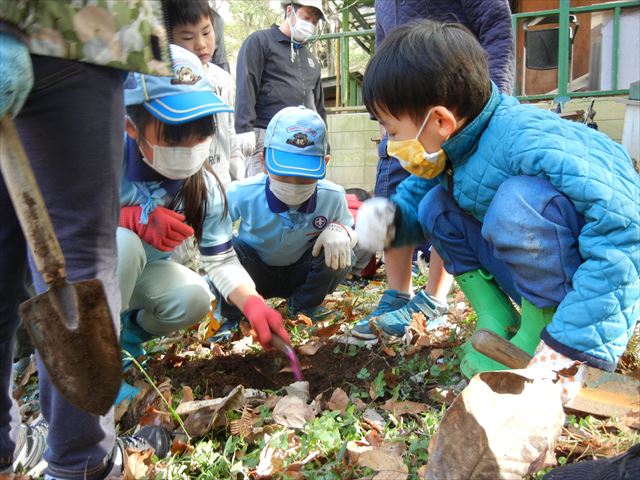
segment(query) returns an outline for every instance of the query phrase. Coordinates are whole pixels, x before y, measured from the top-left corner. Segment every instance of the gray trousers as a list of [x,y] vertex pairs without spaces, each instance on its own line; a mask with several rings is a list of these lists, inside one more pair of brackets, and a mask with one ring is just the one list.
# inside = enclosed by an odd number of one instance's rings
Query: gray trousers
[[[116,314],[120,311],[120,297],[116,276],[116,247],[115,236],[118,214],[118,189],[123,150],[123,120],[124,116],[122,92],[123,72],[76,62],[45,57],[33,56],[35,84],[28,100],[15,122],[39,184],[65,257],[69,281],[98,278],[103,282],[111,311]],[[38,367],[41,410],[50,427],[45,458],[48,463],[47,474],[60,479],[96,479],[103,473],[108,455],[113,450],[115,438],[113,413],[100,417],[83,412],[70,405],[53,386],[46,370],[38,359]],[[17,307],[21,297],[26,264],[26,244],[7,194],[4,182],[0,181],[0,378],[0,459],[10,459],[13,453],[16,427],[20,420],[11,397],[11,355],[14,333],[18,322]],[[30,264],[37,294],[47,289],[36,268]]]

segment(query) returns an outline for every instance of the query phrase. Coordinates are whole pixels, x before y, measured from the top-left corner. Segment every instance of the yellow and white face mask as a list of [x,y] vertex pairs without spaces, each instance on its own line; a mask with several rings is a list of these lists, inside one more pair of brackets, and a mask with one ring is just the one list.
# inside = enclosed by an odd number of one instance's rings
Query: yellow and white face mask
[[419,139],[434,109],[430,109],[425,118],[415,138],[407,140],[388,140],[387,147],[387,155],[397,158],[404,169],[417,176],[428,179],[434,178],[444,171],[446,162],[446,154],[443,149],[433,153],[426,152]]

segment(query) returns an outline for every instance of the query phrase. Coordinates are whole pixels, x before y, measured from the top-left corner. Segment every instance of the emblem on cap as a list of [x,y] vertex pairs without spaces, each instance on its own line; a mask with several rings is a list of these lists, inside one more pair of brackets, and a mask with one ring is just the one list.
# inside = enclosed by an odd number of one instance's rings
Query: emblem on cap
[[319,230],[324,228],[327,224],[327,218],[323,216],[318,216],[314,218],[313,223],[314,227]]
[[314,145],[314,141],[310,141],[306,133],[299,132],[295,133],[293,137],[286,140],[286,143],[294,146],[300,148],[304,148],[308,146]]
[[195,74],[191,68],[186,66],[181,66],[175,73],[175,77],[171,79],[171,84],[180,84],[193,85],[197,83],[202,77]]

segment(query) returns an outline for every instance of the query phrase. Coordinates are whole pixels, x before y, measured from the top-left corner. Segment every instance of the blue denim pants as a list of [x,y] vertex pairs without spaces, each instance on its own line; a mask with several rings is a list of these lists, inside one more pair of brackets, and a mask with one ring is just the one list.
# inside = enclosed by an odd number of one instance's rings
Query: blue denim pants
[[[29,98],[16,120],[16,125],[38,182],[64,255],[69,282],[97,278],[103,282],[115,326],[119,326],[120,297],[116,277],[116,247],[115,236],[118,214],[118,188],[123,149],[123,124],[122,71],[48,57],[33,56],[35,83]],[[55,389],[44,366],[38,359],[38,368],[41,410],[50,427],[45,458],[48,463],[47,474],[60,479],[95,479],[104,471],[106,457],[113,450],[115,439],[113,412],[101,417],[83,412],[70,405]],[[13,453],[16,429],[20,420],[10,394],[13,338],[18,322],[17,307],[22,295],[26,264],[27,246],[8,196],[4,182],[0,180],[0,380],[0,458],[10,458]],[[36,291],[39,295],[47,289],[34,265],[30,262]]]
[[[312,256],[312,246],[307,250],[304,255],[294,263],[288,266],[271,266],[262,261],[257,252],[237,237],[233,238],[233,246],[241,263],[255,283],[257,292],[265,298],[279,297],[288,299],[290,305],[297,310],[309,309],[320,305],[328,294],[333,292],[350,271],[350,267],[344,269],[334,270],[325,265],[324,251],[316,257]],[[237,308],[223,301],[221,303],[221,312],[224,318],[239,319],[241,314]],[[352,263],[355,262],[355,254],[352,254]]]
[[424,197],[419,206],[418,218],[425,233],[443,259],[447,271],[455,276],[481,267],[492,273],[500,287],[518,304],[522,296],[538,307],[556,307],[572,288],[572,276],[583,261],[579,253],[578,236],[584,224],[584,220],[569,199],[554,188],[548,181],[534,177],[519,176],[508,179],[500,186],[489,207],[482,223],[460,208],[451,195],[440,186],[433,189]]

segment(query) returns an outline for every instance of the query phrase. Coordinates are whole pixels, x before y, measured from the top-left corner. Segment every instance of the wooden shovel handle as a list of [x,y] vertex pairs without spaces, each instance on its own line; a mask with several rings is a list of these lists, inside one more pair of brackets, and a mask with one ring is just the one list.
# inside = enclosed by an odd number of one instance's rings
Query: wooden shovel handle
[[474,349],[488,357],[512,369],[525,368],[531,358],[529,354],[512,343],[489,330],[483,329],[479,329],[472,337],[471,341]]
[[54,232],[53,226],[31,167],[19,137],[13,121],[8,114],[0,120],[0,169],[11,198],[14,208],[38,269],[46,283],[52,286],[62,284],[66,278],[65,263],[63,254]]

